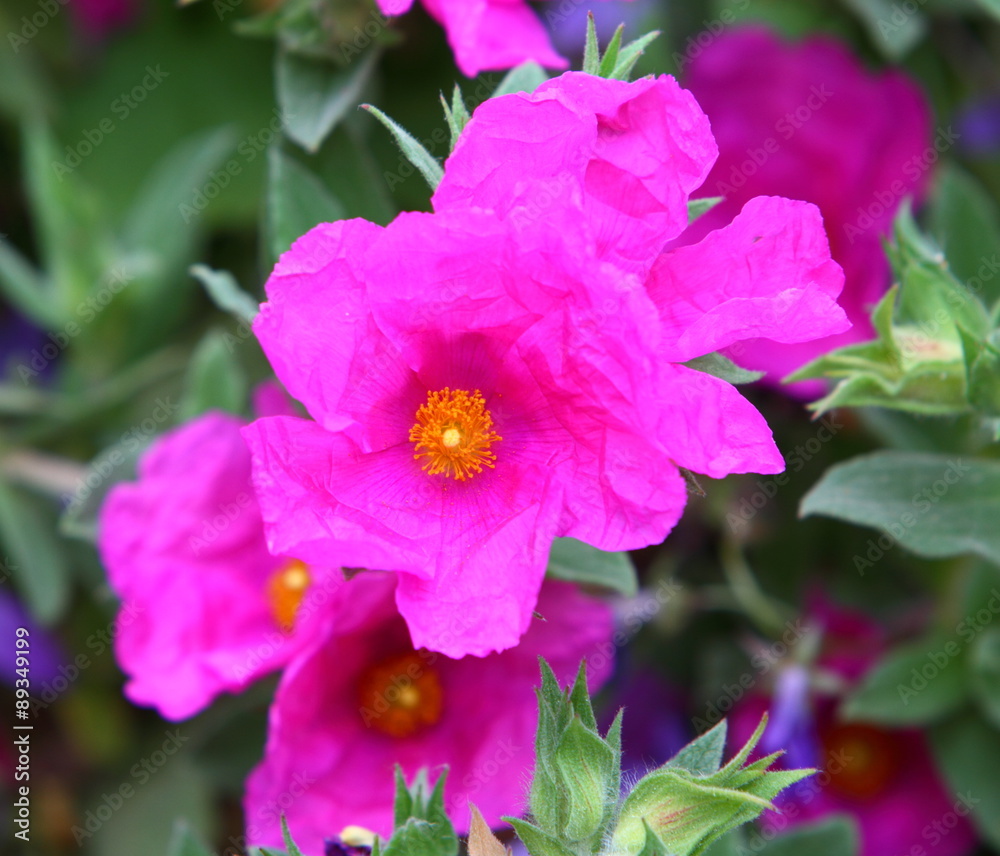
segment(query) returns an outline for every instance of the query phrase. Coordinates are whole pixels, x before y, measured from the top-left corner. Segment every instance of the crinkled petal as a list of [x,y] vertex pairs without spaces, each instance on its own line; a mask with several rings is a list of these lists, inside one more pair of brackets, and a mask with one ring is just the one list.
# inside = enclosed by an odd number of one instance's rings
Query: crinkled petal
[[573,218],[585,224],[593,236],[601,257],[618,261],[631,270],[645,267],[668,240],[679,234],[687,224],[686,196],[701,184],[717,153],[707,120],[693,98],[670,77],[648,78],[629,83],[569,72],[544,84],[534,93],[512,95],[486,101],[476,111],[446,165],[445,175],[434,196],[435,211],[472,205],[495,209],[525,226],[542,219],[561,221]]
[[762,415],[730,384],[714,376],[678,365],[661,366],[658,389],[662,404],[662,417],[657,436],[672,458],[680,466],[718,479],[732,473],[778,473],[784,469],[784,461],[774,442],[771,431]]
[[362,219],[320,224],[298,239],[279,261],[266,285],[267,298],[252,326],[277,376],[292,396],[303,403],[313,417],[335,431],[351,422],[339,406],[343,393],[362,379],[377,379],[378,371],[365,375],[356,362],[359,350],[376,346],[367,311],[364,283],[356,272],[356,262],[382,229]]
[[520,0],[423,0],[427,9],[444,27],[458,66],[467,77],[474,77],[482,71],[500,70],[514,67],[530,60],[550,68],[565,68],[568,63],[553,50],[545,28],[528,5]]
[[745,339],[763,337],[782,342],[800,342],[844,331],[851,325],[836,301],[843,284],[843,271],[829,256],[829,248],[818,209],[811,204],[773,197],[759,197],[747,203],[730,225],[709,234],[697,244],[676,248],[662,255],[651,273],[647,286],[665,327],[664,357],[672,361],[683,362]]

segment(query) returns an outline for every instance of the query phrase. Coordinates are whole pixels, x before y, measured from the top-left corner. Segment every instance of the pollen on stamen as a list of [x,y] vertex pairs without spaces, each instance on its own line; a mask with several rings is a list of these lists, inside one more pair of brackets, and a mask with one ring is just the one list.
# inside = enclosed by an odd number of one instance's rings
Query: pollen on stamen
[[311,582],[308,566],[298,560],[290,560],[276,570],[268,581],[267,595],[272,614],[278,627],[285,633],[289,633],[293,630],[300,605]]
[[416,411],[416,422],[409,432],[409,440],[415,444],[415,460],[423,459],[422,469],[430,475],[442,474],[463,482],[481,471],[484,467],[495,468],[496,454],[490,450],[493,443],[499,442],[502,438],[492,430],[493,424],[492,417],[479,390],[472,391],[444,389],[429,392],[427,402]]

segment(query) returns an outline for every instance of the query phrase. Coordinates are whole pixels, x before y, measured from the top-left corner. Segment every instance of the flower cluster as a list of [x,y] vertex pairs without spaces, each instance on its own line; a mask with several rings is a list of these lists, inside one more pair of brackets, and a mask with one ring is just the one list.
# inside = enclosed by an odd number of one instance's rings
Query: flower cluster
[[[210,413],[162,438],[141,461],[138,482],[114,489],[102,514],[101,548],[115,589],[143,617],[116,641],[132,698],[180,719],[271,669],[285,667],[271,714],[267,754],[247,785],[249,843],[279,845],[281,812],[310,849],[348,822],[388,830],[392,765],[452,764],[453,806],[474,794],[489,823],[518,804],[530,750],[535,659],[543,653],[564,682],[584,655],[607,646],[612,630],[608,607],[562,583],[543,583],[552,540],[569,536],[601,550],[628,550],[658,543],[673,529],[686,503],[685,469],[717,478],[736,472],[777,473],[784,465],[764,419],[729,382],[685,363],[753,337],[795,343],[843,332],[850,324],[836,302],[843,283],[814,205],[776,197],[751,198],[728,225],[688,242],[689,197],[708,175],[717,153],[706,115],[670,76],[626,82],[570,72],[528,93],[499,97],[480,105],[462,133],[433,197],[434,213],[403,213],[385,228],[359,219],[320,224],[296,241],[275,266],[253,328],[279,380],[310,417],[275,407],[245,427],[237,418]],[[607,656],[590,663],[593,686],[607,678]]]

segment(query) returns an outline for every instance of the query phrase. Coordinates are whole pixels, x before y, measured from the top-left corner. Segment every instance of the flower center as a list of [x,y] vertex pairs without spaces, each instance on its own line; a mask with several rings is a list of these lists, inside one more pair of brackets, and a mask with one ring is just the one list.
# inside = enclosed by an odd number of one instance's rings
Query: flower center
[[424,459],[422,469],[431,475],[442,474],[463,481],[482,471],[483,466],[493,468],[496,456],[490,449],[492,443],[499,442],[502,438],[492,430],[493,422],[480,391],[452,390],[446,386],[443,390],[429,392],[427,402],[418,409],[415,423],[409,434],[409,440],[415,444],[415,459]]
[[393,737],[401,738],[413,735],[437,723],[441,717],[443,705],[443,691],[437,674],[415,651],[385,659],[364,672],[359,684],[360,711],[365,724]]
[[275,571],[268,581],[267,594],[273,618],[283,632],[289,633],[293,630],[297,613],[311,580],[307,565],[298,560],[289,560]]
[[891,734],[866,725],[850,724],[835,727],[822,737],[826,757],[824,766],[830,777],[830,787],[846,796],[861,799],[871,798],[882,792],[890,783],[899,767],[899,747]]

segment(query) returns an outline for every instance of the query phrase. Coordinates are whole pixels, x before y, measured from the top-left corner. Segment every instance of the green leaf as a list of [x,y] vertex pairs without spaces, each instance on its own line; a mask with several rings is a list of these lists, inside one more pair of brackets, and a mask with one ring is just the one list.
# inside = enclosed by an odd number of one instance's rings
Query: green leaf
[[763,856],[801,856],[805,854],[812,856],[857,856],[859,845],[857,828],[850,818],[845,816],[835,816],[820,822],[801,825],[766,843],[764,847],[756,852]]
[[408,788],[400,767],[396,767],[396,796],[394,806],[395,827],[392,836],[381,852],[386,856],[456,856],[459,848],[458,837],[445,811],[443,793],[447,772],[446,767],[431,791],[427,793],[429,787],[426,770],[420,770]]
[[599,839],[603,831],[603,825],[617,801],[619,791],[615,753],[597,734],[578,719],[574,719],[560,737],[559,743],[553,758],[567,800],[568,810],[562,833],[565,839],[574,842],[586,841],[595,837]]
[[688,220],[689,224],[713,208],[725,199],[720,196],[718,197],[711,197],[688,200]]
[[319,223],[335,221],[346,217],[346,211],[339,201],[335,199],[319,177],[275,144],[268,152],[269,169],[267,199],[267,225],[272,258],[276,260],[288,249],[294,241]]
[[107,268],[110,255],[110,236],[98,214],[95,200],[77,181],[71,170],[62,164],[50,129],[39,121],[31,120],[24,125],[23,134],[25,184],[37,236],[42,264],[51,284],[52,314],[61,317],[86,296],[94,280]]
[[208,294],[218,308],[233,315],[242,322],[251,323],[259,311],[259,302],[240,288],[235,279],[228,271],[214,270],[205,265],[197,264],[189,268],[189,273],[200,281]]
[[392,134],[403,154],[425,179],[432,191],[435,190],[443,177],[443,169],[436,159],[424,148],[422,144],[401,126],[376,107],[364,103],[361,107],[377,118]]
[[612,845],[621,852],[638,853],[645,847],[647,826],[651,829],[673,856],[690,856],[717,829],[726,827],[743,808],[750,805],[759,813],[768,808],[770,804],[744,792],[714,787],[690,779],[673,770],[662,768],[644,776],[624,801],[613,836]]
[[557,538],[553,541],[546,575],[557,579],[605,587],[629,596],[633,595],[639,590],[635,569],[627,553],[602,551],[572,538]]
[[578,856],[574,852],[566,847],[556,838],[544,832],[533,824],[518,818],[505,816],[501,819],[510,824],[526,847],[530,856]]
[[844,5],[853,11],[865,26],[869,33],[870,40],[889,60],[898,61],[905,57],[923,38],[929,28],[926,16],[918,10],[905,10],[891,0],[843,0]]
[[53,329],[61,325],[62,315],[54,303],[51,289],[39,271],[26,259],[4,237],[0,236],[0,289],[11,304],[17,308],[26,316],[40,326]]
[[582,66],[582,71],[587,74],[598,75],[601,63],[600,49],[596,29],[596,25],[593,13],[588,11],[585,43]]
[[619,57],[624,29],[624,24],[620,24],[616,29],[601,59],[597,75],[604,78],[608,78],[615,70]]
[[696,776],[705,776],[715,774],[720,768],[727,735],[727,723],[724,719],[710,730],[689,743],[663,766],[669,768],[681,768]]
[[243,413],[246,407],[248,392],[247,378],[233,351],[233,337],[218,330],[208,332],[199,344],[192,357],[184,383],[184,390],[180,407],[180,420],[187,420],[210,410],[220,410],[236,414]]
[[329,134],[351,109],[356,108],[377,64],[380,52],[374,49],[345,69],[337,64],[320,59],[307,57],[281,49],[277,56],[276,79],[277,95],[286,135],[310,152],[315,153]]
[[617,64],[609,77],[618,80],[629,80],[632,70],[644,52],[646,47],[660,35],[660,31],[653,31],[633,41],[621,49]]
[[213,851],[207,847],[204,843],[190,828],[186,821],[180,819],[175,822],[173,832],[167,850],[167,856],[213,856]]
[[93,543],[97,542],[99,513],[108,493],[117,483],[134,479],[138,460],[144,450],[144,445],[137,442],[126,445],[118,443],[102,451],[89,465],[76,494],[67,505],[59,520],[59,530],[64,535]]
[[69,565],[56,532],[56,513],[54,508],[34,495],[0,481],[0,541],[10,557],[10,568],[14,583],[31,614],[42,624],[51,625],[61,617],[69,603],[70,593]]
[[549,78],[547,72],[537,63],[530,60],[510,70],[501,81],[490,97],[492,98],[523,92],[531,93]]
[[[142,294],[143,301],[155,304],[162,300],[176,301],[177,283],[171,278],[175,270],[189,260],[194,232],[198,222],[194,208],[189,213],[184,206],[191,202],[193,188],[201,188],[235,146],[236,135],[232,128],[222,127],[197,133],[180,142],[158,162],[136,195],[133,203],[122,221],[122,241],[126,252],[150,258],[158,275],[155,289],[146,289]],[[226,174],[220,169],[218,174]]]
[[971,808],[971,816],[983,837],[995,848],[1000,847],[1000,791],[997,787],[997,772],[1000,768],[1000,733],[975,714],[968,713],[931,728],[929,734],[937,768],[943,773],[951,792],[955,795],[956,803]]
[[440,98],[450,133],[450,150],[453,150],[461,134],[471,117],[466,106],[459,85],[455,84],[450,105],[442,93]]
[[966,703],[967,693],[964,670],[963,645],[954,639],[939,633],[896,649],[881,659],[876,667],[869,672],[859,688],[850,695],[841,711],[845,718],[885,724],[890,726],[923,725],[942,720]]
[[997,255],[1000,250],[1000,219],[995,202],[979,181],[953,162],[944,161],[935,170],[931,199],[927,207],[929,229],[945,252],[948,262],[956,277],[974,293],[979,295],[991,306],[1000,296],[1000,279],[997,275],[1000,265]]
[[1000,0],[977,0],[980,7],[994,18],[1000,21]]
[[288,825],[286,817],[282,814],[281,819],[282,836],[287,856],[305,856],[293,841]]
[[715,352],[687,361],[684,365],[692,369],[706,373],[719,378],[731,384],[736,385],[755,382],[763,377],[767,372],[747,370],[742,368],[720,353]]
[[972,643],[969,660],[970,680],[971,689],[984,715],[996,728],[1000,728],[1000,628],[991,627],[985,629]]
[[[889,540],[889,548],[897,542],[919,555],[931,558],[943,558],[971,552],[1000,563],[1000,527],[995,526],[1000,512],[1000,462],[936,454],[885,451],[862,456],[832,467],[800,502],[799,516],[822,515],[882,530]],[[870,541],[873,545],[865,556],[855,556],[855,566],[860,572],[879,559],[887,548]]]

